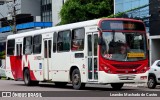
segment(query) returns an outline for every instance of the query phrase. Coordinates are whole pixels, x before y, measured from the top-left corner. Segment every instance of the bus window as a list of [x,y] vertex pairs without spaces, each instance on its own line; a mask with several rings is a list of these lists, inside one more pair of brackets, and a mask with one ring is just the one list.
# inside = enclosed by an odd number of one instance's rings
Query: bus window
[[87,39],[88,37],[88,56],[92,56],[92,36],[90,35],[88,35]]
[[24,38],[23,49],[23,54],[31,54],[32,52],[32,37],[30,36],[31,37],[26,37]]
[[94,34],[94,55],[97,56],[97,52],[98,44],[98,34]]
[[79,51],[84,49],[84,42],[85,32],[84,28],[79,28],[81,29],[76,29],[72,31],[72,45],[71,50],[74,51]]
[[56,43],[57,45],[57,33],[55,31],[53,38],[53,52],[56,52],[57,47]]
[[49,53],[48,57],[51,58],[51,49],[52,41],[50,39],[48,42],[48,53],[49,51],[48,55]]
[[10,56],[15,54],[15,40],[8,40],[7,45],[7,55]]
[[57,48],[58,51],[69,51],[70,49],[70,33],[72,32],[68,31],[61,31],[63,32],[59,32],[58,35]]
[[40,54],[41,53],[41,49],[42,37],[41,35],[37,35],[33,37],[33,53],[36,54]]

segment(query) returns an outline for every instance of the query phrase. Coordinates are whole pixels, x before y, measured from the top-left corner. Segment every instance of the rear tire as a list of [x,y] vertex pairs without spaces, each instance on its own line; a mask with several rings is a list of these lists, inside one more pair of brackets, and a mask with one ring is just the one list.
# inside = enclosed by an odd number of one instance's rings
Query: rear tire
[[28,69],[27,68],[24,72],[24,81],[25,85],[29,86],[38,85],[39,83],[39,81],[32,81],[30,77],[30,73]]
[[85,87],[85,83],[81,83],[81,78],[80,71],[78,69],[74,69],[72,73],[72,82],[73,88],[77,90],[82,89]]
[[0,75],[0,80],[2,78]]
[[147,84],[148,88],[153,89],[155,88],[157,83],[155,77],[150,76],[148,79],[148,80]]
[[119,90],[123,87],[124,83],[111,83],[112,88],[115,90]]

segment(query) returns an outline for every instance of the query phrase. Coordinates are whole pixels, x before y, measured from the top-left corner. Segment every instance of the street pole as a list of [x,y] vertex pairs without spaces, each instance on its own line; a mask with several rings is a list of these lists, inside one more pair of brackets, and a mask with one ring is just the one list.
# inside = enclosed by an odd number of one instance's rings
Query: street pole
[[15,1],[17,0],[14,0],[13,3],[14,7],[13,8],[13,34],[16,34],[17,33],[16,24],[16,12]]

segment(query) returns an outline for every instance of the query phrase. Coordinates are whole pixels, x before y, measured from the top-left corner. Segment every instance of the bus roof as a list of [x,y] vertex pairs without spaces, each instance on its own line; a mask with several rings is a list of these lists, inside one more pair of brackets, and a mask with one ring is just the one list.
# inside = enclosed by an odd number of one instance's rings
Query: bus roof
[[59,31],[64,30],[75,28],[85,27],[90,26],[97,25],[99,20],[100,19],[95,19],[97,20],[92,20],[81,22],[69,24],[57,26],[43,29],[31,31],[25,32],[18,34],[9,35],[7,38],[7,39],[11,39],[16,38],[28,36],[39,35],[37,34],[47,33]]
[[76,28],[78,28],[90,26],[98,25],[101,20],[123,20],[130,21],[134,21],[143,22],[139,20],[130,19],[122,18],[102,18],[100,19],[91,20],[80,22],[74,23],[63,25],[52,27],[38,30],[30,31],[17,34],[10,35],[6,38],[9,39],[11,39],[23,37],[36,35],[46,33],[55,32],[65,30]]

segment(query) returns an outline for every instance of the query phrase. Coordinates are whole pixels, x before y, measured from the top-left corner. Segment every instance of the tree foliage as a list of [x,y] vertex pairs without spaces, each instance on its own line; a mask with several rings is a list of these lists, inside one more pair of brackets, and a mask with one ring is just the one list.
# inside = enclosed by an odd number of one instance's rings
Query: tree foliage
[[60,12],[61,21],[60,24],[65,24],[77,22],[81,21],[90,20],[98,18],[107,16],[113,13],[113,0],[67,0],[63,6]]
[[0,59],[5,59],[5,51],[1,51],[3,52],[0,52]]

